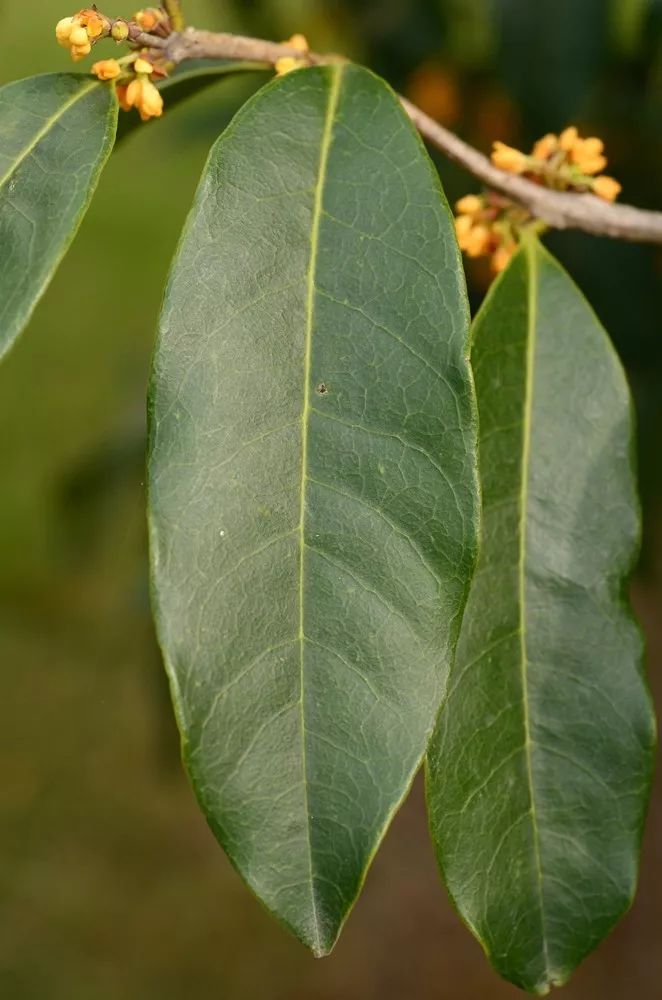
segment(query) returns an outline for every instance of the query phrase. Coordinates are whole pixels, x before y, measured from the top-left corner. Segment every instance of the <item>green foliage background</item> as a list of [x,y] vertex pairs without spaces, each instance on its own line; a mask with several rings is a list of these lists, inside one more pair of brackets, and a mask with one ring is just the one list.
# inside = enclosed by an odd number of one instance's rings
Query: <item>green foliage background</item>
[[[210,144],[257,80],[223,83],[164,120],[141,129],[112,159],[82,230],[25,335],[0,369],[0,665],[3,687],[0,739],[0,997],[10,1000],[254,1000],[515,998],[518,991],[499,983],[449,907],[436,878],[418,791],[399,817],[334,957],[319,964],[271,922],[239,882],[207,830],[179,768],[178,747],[148,613],[144,523],[144,391],[158,308],[167,269]],[[373,66],[416,99],[439,101],[448,123],[486,150],[493,137],[521,143],[573,121],[606,138],[626,200],[660,209],[662,153],[662,4],[657,0],[471,0],[257,0],[220,3],[185,0],[191,22],[278,38],[303,29],[317,48],[341,50]],[[557,233],[553,247],[587,292],[627,363],[638,401],[647,539],[635,596],[649,637],[651,681],[658,690],[662,648],[659,577],[659,516],[662,367],[660,251]],[[662,812],[658,790],[650,826],[640,896],[632,914],[563,992],[569,998],[656,997],[662,971]],[[17,0],[0,0],[0,84],[21,76],[72,67],[51,36],[54,22],[71,11],[50,0],[31,6]],[[443,163],[444,180],[451,198],[474,186],[466,176]],[[484,293],[486,275],[480,269],[470,272],[474,305]]]

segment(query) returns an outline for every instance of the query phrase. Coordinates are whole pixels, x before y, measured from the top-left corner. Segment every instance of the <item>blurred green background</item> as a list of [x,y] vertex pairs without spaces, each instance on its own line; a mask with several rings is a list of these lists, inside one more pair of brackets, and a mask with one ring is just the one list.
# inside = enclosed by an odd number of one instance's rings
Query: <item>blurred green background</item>
[[[418,785],[393,826],[335,954],[318,963],[266,916],[230,868],[198,811],[178,762],[178,745],[148,613],[144,511],[144,394],[156,318],[168,264],[210,144],[259,79],[219,84],[161,121],[144,127],[112,157],[83,228],[25,335],[0,369],[0,671],[0,999],[7,1000],[479,1000],[522,995],[498,981],[450,908],[435,873]],[[342,51],[372,66],[434,115],[486,151],[495,137],[518,145],[571,122],[607,139],[611,172],[623,181],[625,200],[662,209],[662,2],[658,0],[240,0],[184,0],[190,21],[200,26],[281,38],[303,30],[317,49]],[[577,234],[555,234],[549,241],[588,293],[628,367],[639,410],[641,476],[645,510],[645,546],[633,593],[648,639],[651,683],[662,702],[661,464],[662,416],[662,255],[659,250],[597,240]],[[574,999],[659,998],[662,969],[662,796],[658,785],[646,838],[641,888],[635,907],[613,936],[588,960],[562,995]],[[72,66],[53,40],[53,23],[73,11],[52,0],[0,0],[0,81]],[[451,199],[475,188],[471,180],[445,162],[440,168]],[[470,272],[472,302],[477,306],[489,279],[481,265]]]

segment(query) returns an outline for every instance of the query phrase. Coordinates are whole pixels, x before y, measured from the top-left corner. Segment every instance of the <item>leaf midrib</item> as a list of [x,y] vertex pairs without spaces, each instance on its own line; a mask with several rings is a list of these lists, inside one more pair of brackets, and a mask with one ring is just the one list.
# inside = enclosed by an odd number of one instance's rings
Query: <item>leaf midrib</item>
[[57,122],[61,119],[72,106],[95,87],[99,86],[98,81],[94,80],[78,91],[61,106],[56,113],[49,117],[12,164],[10,168],[0,180],[0,188],[4,187],[7,182],[23,163]]
[[305,346],[303,367],[304,389],[302,413],[302,466],[300,492],[300,516],[299,523],[300,545],[299,568],[299,625],[300,665],[302,760],[304,803],[306,822],[311,902],[315,934],[314,951],[322,954],[320,925],[315,892],[312,855],[306,745],[306,727],[304,705],[305,679],[305,617],[304,598],[305,580],[304,563],[305,541],[306,488],[308,480],[308,427],[311,413],[310,390],[312,371],[312,342],[314,327],[317,264],[324,192],[343,72],[341,66],[335,66],[330,71],[331,79],[325,120],[322,135],[318,173],[313,205],[311,232],[311,247],[307,283]]
[[520,657],[525,739],[524,748],[529,788],[531,816],[543,952],[546,976],[550,976],[549,957],[544,909],[543,876],[532,764],[532,749],[528,679],[529,664],[526,639],[526,572],[529,475],[530,475],[533,408],[533,389],[535,373],[535,355],[537,339],[537,267],[534,241],[526,241],[525,251],[528,268],[528,317],[525,394],[523,423],[520,510],[520,554],[518,569]]

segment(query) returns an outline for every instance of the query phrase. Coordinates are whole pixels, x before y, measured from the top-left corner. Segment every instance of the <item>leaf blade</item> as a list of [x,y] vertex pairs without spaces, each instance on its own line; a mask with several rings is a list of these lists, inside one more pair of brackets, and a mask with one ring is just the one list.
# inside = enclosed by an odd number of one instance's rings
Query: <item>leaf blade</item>
[[[635,886],[639,844],[651,775],[654,722],[642,668],[641,638],[624,595],[639,545],[639,514],[632,460],[633,436],[629,391],[617,357],[595,315],[560,266],[535,242],[519,255],[494,288],[476,321],[473,354],[481,426],[479,451],[483,496],[482,550],[463,625],[450,690],[429,755],[427,785],[431,830],[443,876],[460,914],[479,939],[501,976],[540,995],[564,981],[630,905]],[[595,712],[606,732],[590,719]]]
[[[209,822],[240,873],[269,909],[320,955],[332,948],[390,819],[409,787],[433,726],[474,560],[476,503],[474,403],[468,361],[466,300],[451,218],[429,160],[391,91],[365,70],[338,67],[300,71],[270,85],[240,113],[211,154],[166,295],[150,395],[150,530],[156,615],[183,736],[185,760]],[[381,192],[387,188],[405,222],[395,231]],[[189,602],[185,593],[192,563],[204,568]],[[410,576],[402,582],[393,571],[405,564]],[[445,523],[433,521],[435,508],[448,514]]]
[[71,74],[49,74],[11,83],[0,89],[0,245],[2,249],[2,268],[0,272],[0,357],[9,349],[25,325],[74,237],[93,194],[101,171],[112,149],[117,119],[117,104],[112,90],[87,77]]

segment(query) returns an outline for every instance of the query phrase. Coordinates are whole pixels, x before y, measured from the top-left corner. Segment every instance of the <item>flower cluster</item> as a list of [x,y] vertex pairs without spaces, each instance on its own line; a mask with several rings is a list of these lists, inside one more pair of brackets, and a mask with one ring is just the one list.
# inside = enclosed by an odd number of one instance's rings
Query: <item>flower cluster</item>
[[111,22],[96,10],[92,8],[82,10],[74,16],[61,19],[56,26],[56,39],[61,46],[68,48],[74,61],[78,61],[91,53],[92,46],[97,40],[110,34]]
[[590,191],[606,201],[613,202],[620,194],[621,186],[615,179],[602,174],[607,165],[602,139],[593,137],[581,138],[575,126],[570,126],[559,135],[551,133],[536,142],[529,155],[500,142],[495,142],[491,158],[494,165],[505,171],[526,176],[530,179],[556,190],[585,192]]
[[[594,137],[582,138],[576,127],[570,126],[559,135],[550,133],[536,142],[530,155],[501,142],[495,142],[491,158],[494,165],[503,171],[521,175],[534,182],[558,191],[592,192],[606,201],[613,202],[621,192],[621,185],[614,179],[601,173],[607,166],[603,141]],[[535,225],[540,226],[527,209],[494,192],[481,195],[468,195],[457,203],[456,232],[460,247],[469,257],[490,256],[493,270],[498,272],[504,269],[519,244],[522,230]]]
[[163,111],[163,99],[152,79],[161,77],[165,74],[141,53],[121,61],[113,59],[102,60],[92,65],[92,71],[101,81],[115,81],[118,100],[123,110],[128,111],[135,107],[144,121],[161,116]]
[[300,58],[287,56],[280,59],[275,63],[275,70],[277,75],[281,76],[297,69],[303,68],[309,65],[308,55],[310,51],[309,43],[303,34],[295,34],[283,44],[302,54]]
[[[101,38],[112,37],[117,43],[126,42],[136,44],[141,32],[150,32],[164,36],[171,30],[168,16],[163,9],[147,8],[137,12],[131,22],[105,17],[95,8],[85,8],[75,15],[61,20],[56,27],[56,38],[59,43],[70,50],[73,59],[77,61],[90,53],[93,45]],[[162,116],[163,99],[153,80],[167,75],[163,65],[156,66],[146,51],[134,52],[121,59],[104,59],[93,64],[92,72],[99,80],[114,82],[118,99],[123,110],[137,109],[143,121]]]
[[134,77],[127,85],[118,85],[116,89],[118,99],[123,110],[127,111],[135,107],[138,111],[143,122],[155,117],[161,117],[163,110],[163,98],[151,79],[154,74],[159,75],[153,64],[140,55],[133,64]]
[[506,267],[518,246],[518,233],[523,226],[531,222],[531,217],[525,209],[493,192],[481,195],[468,195],[458,201],[456,205],[457,216],[455,221],[456,233],[460,247],[469,257],[474,258],[490,255],[492,270],[497,274]]
[[89,54],[93,45],[100,39],[111,36],[118,44],[132,38],[130,24],[136,34],[142,32],[153,33],[166,38],[172,29],[168,15],[163,8],[150,7],[137,11],[130,22],[122,18],[109,18],[99,12],[95,7],[83,9],[73,16],[61,19],[56,26],[56,37],[59,44],[70,50],[73,60],[77,61]]

